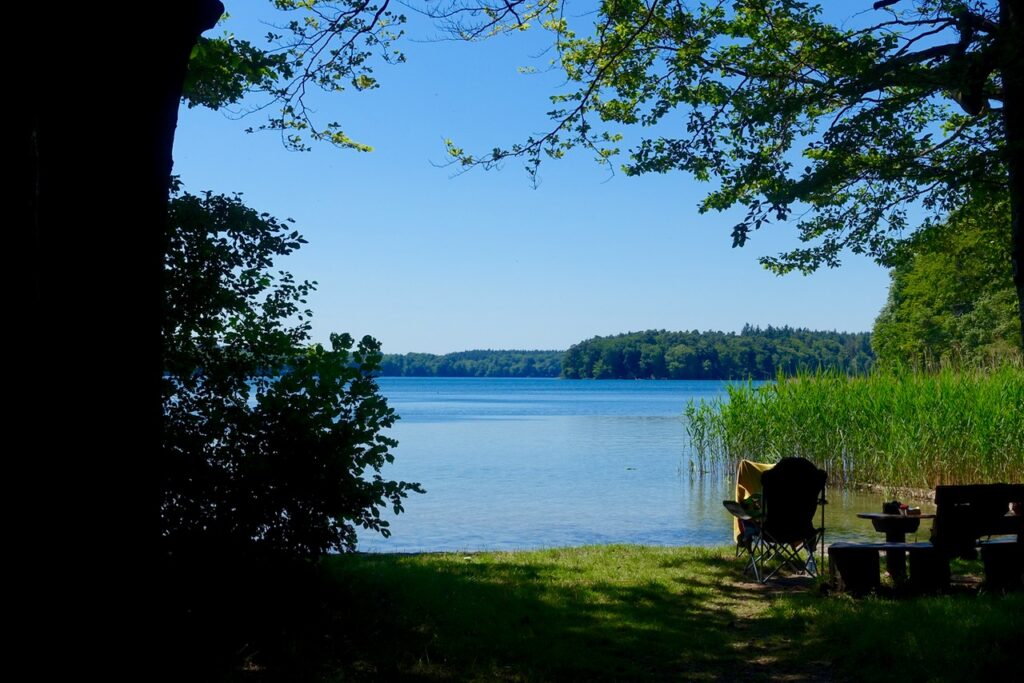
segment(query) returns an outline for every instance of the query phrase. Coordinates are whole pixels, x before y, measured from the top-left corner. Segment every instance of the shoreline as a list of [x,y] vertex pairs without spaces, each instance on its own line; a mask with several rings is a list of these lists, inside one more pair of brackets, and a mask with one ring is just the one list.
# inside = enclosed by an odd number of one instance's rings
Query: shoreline
[[892,492],[894,496],[902,502],[926,502],[930,504],[934,504],[935,494],[935,488],[924,489],[906,486],[898,486],[879,484],[851,484],[849,488],[873,493],[884,494],[887,492]]

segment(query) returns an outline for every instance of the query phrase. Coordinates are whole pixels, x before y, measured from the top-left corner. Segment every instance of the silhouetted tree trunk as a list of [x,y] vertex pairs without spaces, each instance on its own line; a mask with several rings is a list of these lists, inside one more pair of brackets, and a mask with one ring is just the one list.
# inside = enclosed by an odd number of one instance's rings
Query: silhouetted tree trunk
[[[213,25],[224,10],[219,0],[169,0],[141,5],[76,3],[74,7],[31,9],[16,25],[34,33],[32,49],[16,53],[33,62],[18,67],[27,77],[28,105],[20,144],[24,226],[17,234],[26,243],[11,255],[28,267],[29,294],[18,288],[27,315],[14,320],[20,350],[14,369],[14,437],[22,442],[10,475],[17,484],[17,504],[22,517],[15,563],[29,587],[23,621],[29,638],[45,641],[48,652],[85,672],[95,657],[114,668],[131,668],[139,642],[154,642],[144,622],[155,617],[145,595],[153,595],[158,504],[154,465],[160,439],[162,248],[177,113],[189,55],[200,33]],[[101,647],[95,634],[107,632],[112,622],[116,633]],[[148,676],[149,667],[133,673]]]
[[1008,162],[1011,216],[1013,277],[1017,293],[1022,339],[1022,348],[1024,348],[1024,214],[1024,140],[1024,55],[1021,43],[1024,38],[1024,8],[1021,3],[1010,0],[1002,0],[1000,4],[1001,58],[1001,70],[1004,92],[1004,117]]

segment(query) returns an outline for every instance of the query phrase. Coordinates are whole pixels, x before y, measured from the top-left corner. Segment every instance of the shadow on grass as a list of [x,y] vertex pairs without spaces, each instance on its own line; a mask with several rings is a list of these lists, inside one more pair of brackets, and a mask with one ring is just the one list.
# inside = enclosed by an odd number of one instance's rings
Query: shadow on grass
[[671,591],[655,578],[632,577],[628,583],[559,564],[538,562],[525,566],[450,559],[442,563],[395,562],[390,558],[369,558],[340,568],[340,575],[363,585],[376,584],[367,607],[388,631],[379,638],[354,639],[345,659],[354,663],[347,672],[364,671],[372,676],[507,680],[632,680],[716,673],[731,652],[726,634],[732,615],[714,605],[699,580]]
[[[333,557],[316,571],[249,586],[249,600],[224,601],[192,619],[215,646],[206,643],[205,669],[229,680],[495,680],[499,681],[760,680],[857,680],[859,671],[909,680],[955,680],[960,674],[994,670],[1010,659],[995,652],[1020,638],[1019,597],[1008,601],[954,597],[901,601],[823,597],[812,582],[793,580],[763,586],[741,579],[742,561],[732,558],[731,551],[610,546],[524,553],[417,555],[360,555]],[[954,639],[985,652],[984,666],[968,663],[951,670],[945,659],[959,654]],[[208,619],[224,606],[239,610],[230,619]],[[965,634],[962,623],[970,623],[976,634]]]
[[[770,680],[784,672],[792,681],[821,679],[802,662],[788,662],[791,647],[772,652],[750,641],[761,617],[736,618],[735,603],[766,598],[759,590],[732,586],[738,567],[732,560],[711,552],[625,547],[608,548],[493,555],[359,555],[332,558],[304,591],[290,590],[288,599],[274,598],[270,607],[246,610],[246,618],[232,620],[248,634],[219,645],[228,658],[215,661],[224,678],[247,680],[666,680]],[[274,619],[273,627],[258,622]]]

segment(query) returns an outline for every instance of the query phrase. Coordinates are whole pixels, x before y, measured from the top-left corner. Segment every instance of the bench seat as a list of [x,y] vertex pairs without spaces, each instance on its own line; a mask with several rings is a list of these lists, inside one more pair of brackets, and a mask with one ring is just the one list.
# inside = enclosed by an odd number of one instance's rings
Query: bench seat
[[914,592],[927,593],[939,591],[949,582],[948,563],[943,563],[935,546],[929,542],[870,542],[866,543],[838,542],[831,545],[828,550],[829,558],[838,589],[857,595],[862,595],[880,589],[879,551],[905,551],[909,555],[910,573],[908,585]]
[[[880,587],[879,552],[894,551],[906,551],[909,557],[909,587],[913,592],[928,593],[943,590],[950,582],[948,558],[943,558],[932,542],[836,542],[828,548],[830,562],[840,590],[860,595],[875,591]],[[980,549],[984,567],[986,588],[996,590],[1012,590],[1024,584],[1024,548],[1015,536],[1009,536],[977,541],[974,545]]]
[[877,551],[892,550],[905,550],[929,548],[934,548],[933,543],[926,541],[920,542],[837,542],[832,544],[829,548],[864,548]]

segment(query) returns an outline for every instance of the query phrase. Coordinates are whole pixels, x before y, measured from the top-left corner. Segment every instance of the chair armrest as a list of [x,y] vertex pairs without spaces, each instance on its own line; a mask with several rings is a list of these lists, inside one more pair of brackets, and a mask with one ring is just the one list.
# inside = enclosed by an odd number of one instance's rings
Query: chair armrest
[[728,500],[724,500],[723,505],[732,515],[744,521],[750,521],[754,518],[743,508],[741,504],[735,501]]

